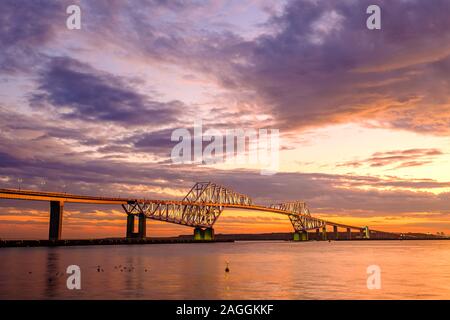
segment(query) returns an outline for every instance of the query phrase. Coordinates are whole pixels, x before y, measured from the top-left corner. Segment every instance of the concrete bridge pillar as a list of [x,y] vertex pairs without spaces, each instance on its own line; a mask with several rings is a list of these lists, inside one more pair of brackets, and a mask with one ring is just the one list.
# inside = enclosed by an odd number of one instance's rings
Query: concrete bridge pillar
[[307,241],[308,239],[308,232],[306,231],[295,231],[293,235],[293,241]]
[[327,240],[327,230],[325,225],[323,228],[322,226],[322,240]]
[[138,232],[134,232],[135,222],[135,215],[129,214],[127,216],[127,224],[126,237],[129,239],[135,238],[142,239],[146,238],[146,216],[143,214],[139,214],[138,217]]
[[213,228],[209,228],[203,229],[199,227],[198,227],[194,229],[194,240],[199,241],[210,241],[214,240],[214,230]]
[[369,239],[370,237],[370,231],[368,227],[367,226],[362,229],[361,230],[363,238],[364,239]]
[[204,231],[204,240],[209,241],[214,240],[214,229],[212,228],[206,228]]
[[64,202],[60,201],[51,201],[50,204],[50,212],[49,233],[49,240],[61,240],[62,224],[63,214]]
[[194,231],[194,240],[202,240],[203,236],[202,237],[203,230],[200,228],[195,228]]
[[139,218],[138,233],[138,238],[143,239],[147,238],[146,237],[146,216],[143,214],[139,214]]
[[347,239],[350,240],[351,240],[351,228],[347,228]]
[[317,241],[320,240],[321,236],[320,238],[320,229],[316,229],[316,236],[315,240]]
[[333,232],[334,240],[338,240],[339,237],[338,228],[337,226],[333,226]]
[[131,239],[129,238],[133,238],[134,234],[134,228],[135,216],[131,214],[128,214],[127,217],[127,225],[126,234],[126,238]]

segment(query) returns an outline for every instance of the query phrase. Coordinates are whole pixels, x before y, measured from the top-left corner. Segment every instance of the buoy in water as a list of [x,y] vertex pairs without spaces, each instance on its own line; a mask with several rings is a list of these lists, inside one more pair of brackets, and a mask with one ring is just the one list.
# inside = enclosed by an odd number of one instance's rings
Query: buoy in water
[[226,273],[230,272],[229,266],[229,262],[226,262],[226,266],[225,271]]

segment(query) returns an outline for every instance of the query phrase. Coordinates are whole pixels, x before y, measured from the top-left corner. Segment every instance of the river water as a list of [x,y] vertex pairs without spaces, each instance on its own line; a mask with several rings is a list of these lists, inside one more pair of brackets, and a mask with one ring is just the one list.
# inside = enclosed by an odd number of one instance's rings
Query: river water
[[[0,248],[0,299],[450,299],[450,241],[377,241],[281,242],[248,242],[197,244],[173,244],[32,248]],[[65,273],[68,265],[79,265],[81,272],[81,290],[68,290],[66,284],[69,275]],[[381,269],[381,289],[367,289],[367,267],[376,264]],[[224,272],[228,261],[230,272]]]

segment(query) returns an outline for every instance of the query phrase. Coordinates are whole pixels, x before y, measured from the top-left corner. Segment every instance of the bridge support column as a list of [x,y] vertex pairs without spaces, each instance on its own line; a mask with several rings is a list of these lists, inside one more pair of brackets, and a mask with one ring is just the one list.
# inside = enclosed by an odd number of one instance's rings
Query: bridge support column
[[370,237],[370,231],[368,227],[366,226],[367,227],[363,227],[365,228],[361,230],[363,235],[363,239],[369,239]]
[[333,234],[334,240],[338,240],[339,237],[338,228],[337,226],[333,226]]
[[199,241],[210,241],[214,240],[214,230],[215,229],[211,228],[202,229],[198,227],[194,229],[194,240]]
[[61,240],[62,224],[64,202],[60,201],[51,201],[50,204],[50,212],[49,233],[49,240]]
[[135,219],[135,215],[129,214],[127,216],[127,225],[126,234],[126,238],[131,239],[129,238],[133,238],[134,234],[134,227]]
[[327,240],[327,231],[326,226],[322,228],[322,240]]
[[203,240],[203,234],[202,236],[203,230],[200,228],[195,228],[194,231],[194,240]]
[[146,237],[146,216],[143,214],[139,214],[138,234],[138,238],[141,239],[145,239]]
[[351,228],[347,228],[347,239],[350,240],[351,240]]
[[134,232],[135,224],[135,220],[136,215],[131,214],[127,214],[127,223],[126,238],[129,239],[136,238],[141,239],[145,239],[146,237],[146,216],[143,214],[139,214],[138,217],[138,232]]
[[203,231],[204,233],[204,240],[209,241],[215,240],[214,239],[214,229],[212,228],[207,228]]
[[307,241],[308,239],[308,232],[306,231],[295,231],[293,235],[293,241]]
[[320,229],[316,229],[316,236],[315,240],[317,241],[321,239],[320,233]]

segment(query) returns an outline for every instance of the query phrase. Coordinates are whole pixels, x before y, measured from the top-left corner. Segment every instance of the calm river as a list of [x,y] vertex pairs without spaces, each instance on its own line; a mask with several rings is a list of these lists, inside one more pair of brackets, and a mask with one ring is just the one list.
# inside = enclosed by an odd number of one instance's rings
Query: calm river
[[[363,241],[321,242],[311,241],[298,243],[290,242],[246,242],[199,244],[173,244],[32,248],[0,248],[0,299],[450,299],[450,241]],[[68,290],[66,284],[67,277],[66,268],[70,265],[78,265],[81,269],[81,290]],[[378,265],[381,270],[381,289],[368,290],[366,268],[371,265]],[[224,272],[228,260],[230,273]]]

